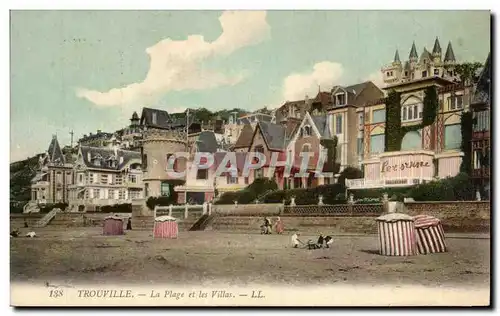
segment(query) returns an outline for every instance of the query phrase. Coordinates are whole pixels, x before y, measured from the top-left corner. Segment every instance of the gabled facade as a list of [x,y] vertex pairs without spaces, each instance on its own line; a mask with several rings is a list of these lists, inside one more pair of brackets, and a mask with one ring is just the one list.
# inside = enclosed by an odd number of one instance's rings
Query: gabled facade
[[[283,179],[282,187],[286,189],[295,188],[307,188],[314,187],[325,184],[334,183],[333,177],[329,178],[315,177],[313,174],[316,170],[320,154],[327,156],[327,148],[321,144],[321,140],[328,139],[332,139],[327,114],[311,116],[307,111],[304,118],[293,134],[286,148],[287,159],[292,165],[292,169],[291,176]],[[300,170],[302,162],[301,152],[311,152],[315,155],[311,157],[310,156],[306,170],[311,173],[309,177],[295,177],[294,175]],[[321,169],[326,172],[331,172],[334,166],[327,166],[327,160],[325,157],[325,164]]]
[[61,203],[68,202],[68,187],[72,185],[73,181],[73,166],[68,156],[64,154],[61,148],[56,136],[54,135],[50,143],[47,151],[39,158],[39,168],[36,175],[32,180],[31,191],[31,202],[35,204],[56,203]]
[[491,110],[491,62],[489,53],[484,67],[475,86],[471,105],[471,109],[473,113],[474,122],[472,134],[472,164],[471,169],[476,188],[482,192],[482,198],[486,199],[490,199],[490,173],[491,151],[491,137],[490,133],[491,125],[490,120]]
[[80,211],[86,210],[87,211],[98,210],[99,206],[125,203],[131,203],[135,200],[139,200],[143,198],[142,170],[141,169],[141,157],[139,152],[123,150],[116,148],[112,149],[81,146],[74,167],[74,184],[69,186],[69,202],[73,209],[76,208]]

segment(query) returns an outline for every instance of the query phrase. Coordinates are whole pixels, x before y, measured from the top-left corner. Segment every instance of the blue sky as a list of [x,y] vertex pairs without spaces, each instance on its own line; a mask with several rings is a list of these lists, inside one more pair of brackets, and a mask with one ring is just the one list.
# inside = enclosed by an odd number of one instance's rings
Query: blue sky
[[490,46],[490,17],[488,11],[269,11],[265,12],[245,11],[230,12],[212,11],[12,11],[11,17],[11,162],[45,151],[53,134],[57,134],[62,146],[69,143],[69,131],[74,129],[75,139],[98,129],[113,131],[125,126],[134,110],[140,112],[142,106],[162,108],[170,112],[182,111],[187,107],[205,107],[212,110],[238,107],[249,110],[264,107],[278,107],[284,100],[301,99],[306,94],[314,96],[320,86],[323,91],[335,84],[347,85],[369,80],[380,83],[380,68],[391,61],[397,48],[402,59],[407,59],[413,40],[420,55],[424,47],[431,51],[436,35],[440,40],[443,51],[451,40],[457,60],[485,62]]

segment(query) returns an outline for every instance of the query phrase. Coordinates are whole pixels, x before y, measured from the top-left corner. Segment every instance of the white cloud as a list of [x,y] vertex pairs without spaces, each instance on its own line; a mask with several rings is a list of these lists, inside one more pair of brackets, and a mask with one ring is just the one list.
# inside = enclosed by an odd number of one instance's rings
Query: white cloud
[[386,85],[383,80],[383,76],[381,71],[377,71],[373,73],[372,73],[366,77],[363,81],[371,81],[377,86],[381,89]]
[[124,87],[116,88],[103,92],[78,87],[76,93],[78,97],[85,98],[96,105],[103,106],[121,106],[134,105],[154,102],[170,91],[193,90],[203,90],[225,85],[233,85],[245,79],[243,74],[233,76],[219,72],[205,69],[200,65],[203,61],[215,56],[226,56],[243,47],[256,44],[268,38],[270,34],[270,28],[266,20],[266,11],[226,11],[219,18],[223,33],[213,42],[205,42],[203,35],[190,35],[186,40],[176,41],[167,38],[146,49],[146,53],[150,56],[150,68],[145,79],[141,82],[130,84]]
[[284,79],[283,94],[284,99],[290,101],[303,99],[307,95],[310,97],[315,97],[318,91],[318,86],[320,86],[322,91],[330,90],[334,85],[339,84],[339,80],[343,73],[343,68],[341,64],[327,61],[323,61],[315,64],[313,67],[312,72],[304,73],[293,73]]

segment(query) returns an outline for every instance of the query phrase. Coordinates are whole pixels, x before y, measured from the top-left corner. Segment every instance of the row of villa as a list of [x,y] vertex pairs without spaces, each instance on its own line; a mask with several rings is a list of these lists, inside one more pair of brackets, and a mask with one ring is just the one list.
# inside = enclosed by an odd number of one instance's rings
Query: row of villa
[[[335,164],[340,166],[339,172],[350,165],[364,170],[364,178],[348,180],[346,185],[351,189],[376,188],[413,185],[456,175],[459,171],[462,160],[461,114],[468,111],[474,112],[475,122],[472,137],[472,174],[477,187],[489,192],[489,162],[490,148],[489,123],[490,89],[490,56],[486,61],[478,82],[473,84],[461,82],[454,68],[458,65],[450,42],[443,57],[440,44],[437,38],[431,53],[425,48],[419,57],[415,44],[411,48],[408,61],[401,62],[398,50],[392,63],[381,68],[385,85],[383,90],[370,81],[347,86],[335,86],[329,91],[319,91],[315,97],[286,102],[270,115],[255,113],[242,117],[233,117],[227,122],[218,119],[209,129],[200,122],[174,119],[164,110],[144,108],[140,117],[134,112],[129,126],[118,133],[99,133],[81,138],[73,155],[65,155],[54,136],[45,155],[40,160],[40,171],[33,180],[31,204],[67,202],[72,209],[93,210],[103,205],[140,202],[149,197],[170,195],[173,189],[177,193],[179,203],[211,201],[217,194],[243,189],[256,178],[268,176],[268,164],[244,177],[242,171],[247,152],[262,152],[268,161],[274,152],[287,162],[301,152],[326,153],[327,149],[324,144],[337,138]],[[423,103],[425,92],[428,87],[435,87],[438,94],[438,113],[433,123],[420,129],[409,132],[403,137],[400,151],[385,152],[386,96],[391,89],[401,95],[401,126],[420,124],[423,118]],[[276,168],[272,174],[280,188],[306,188],[335,182],[339,173],[330,178],[317,178],[313,176],[302,178],[293,176],[299,170],[295,164],[290,177],[284,177],[282,168]],[[186,174],[181,185],[166,173],[166,162],[172,153],[188,151],[191,159],[177,162],[176,168],[195,170]],[[227,152],[237,152],[238,177],[226,174],[216,177],[215,171]],[[208,169],[191,168],[196,152],[208,152],[215,155],[216,164]],[[308,163],[308,171],[316,170],[316,159]],[[333,162],[326,162],[323,171],[333,170]]]

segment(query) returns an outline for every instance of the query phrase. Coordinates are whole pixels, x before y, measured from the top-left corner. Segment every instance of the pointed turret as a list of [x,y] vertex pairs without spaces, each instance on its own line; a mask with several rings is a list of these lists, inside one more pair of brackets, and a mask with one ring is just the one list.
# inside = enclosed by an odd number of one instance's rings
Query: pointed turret
[[438,37],[437,36],[433,48],[432,55],[436,57],[441,56],[442,52],[442,51]]
[[136,111],[134,111],[132,116],[130,120],[131,121],[131,125],[134,126],[139,125],[139,120],[140,120],[138,115]]
[[452,46],[451,42],[449,42],[447,48],[444,59],[444,62],[450,63],[454,63],[456,61]]
[[418,59],[418,55],[417,50],[415,44],[415,42],[413,42],[409,57],[410,61],[417,61]]
[[62,151],[57,139],[57,135],[53,135],[51,142],[47,151],[48,157],[48,161],[51,162],[55,162],[64,163],[65,159]]
[[396,50],[393,63],[397,64],[401,63],[401,61],[399,56],[399,52],[400,51]]

